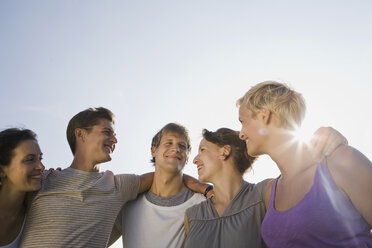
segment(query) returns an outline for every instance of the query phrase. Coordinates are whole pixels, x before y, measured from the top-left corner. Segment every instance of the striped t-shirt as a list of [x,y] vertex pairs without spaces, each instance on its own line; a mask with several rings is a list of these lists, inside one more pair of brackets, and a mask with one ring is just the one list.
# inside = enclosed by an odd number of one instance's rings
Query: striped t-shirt
[[33,200],[27,216],[26,225],[23,235],[21,247],[106,247],[115,220],[122,206],[128,201],[136,198],[139,188],[140,183],[139,176],[133,175],[113,175],[112,171],[101,172],[87,172],[70,168],[60,171],[56,171],[56,176],[49,174],[43,182],[42,187]]

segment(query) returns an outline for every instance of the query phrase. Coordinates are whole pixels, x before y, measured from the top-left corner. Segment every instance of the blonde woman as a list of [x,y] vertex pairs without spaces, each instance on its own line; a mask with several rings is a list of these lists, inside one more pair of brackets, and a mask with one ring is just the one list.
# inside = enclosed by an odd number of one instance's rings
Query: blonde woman
[[279,177],[269,183],[269,189],[265,201],[267,212],[262,225],[262,235],[266,244],[270,247],[372,247],[372,236],[370,231],[372,223],[372,163],[355,148],[345,145],[340,146],[319,164],[313,157],[307,147],[293,141],[293,136],[292,132],[295,126],[300,126],[305,114],[305,102],[301,95],[287,86],[278,82],[267,81],[254,86],[238,101],[239,109],[239,116],[242,126],[240,138],[245,141],[249,155],[256,156],[267,154],[276,163],[281,173]]

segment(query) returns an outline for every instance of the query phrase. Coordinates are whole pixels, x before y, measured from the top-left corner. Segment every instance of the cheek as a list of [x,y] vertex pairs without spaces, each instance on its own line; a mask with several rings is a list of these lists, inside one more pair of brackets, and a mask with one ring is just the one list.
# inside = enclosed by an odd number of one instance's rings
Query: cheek
[[8,178],[14,185],[21,186],[27,184],[28,180],[27,173],[24,171],[17,171],[17,173],[9,175]]

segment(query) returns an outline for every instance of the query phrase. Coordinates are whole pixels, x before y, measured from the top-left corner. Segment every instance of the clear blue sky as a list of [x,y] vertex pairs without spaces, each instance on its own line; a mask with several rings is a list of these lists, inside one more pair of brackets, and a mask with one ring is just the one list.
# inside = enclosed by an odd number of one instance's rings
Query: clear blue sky
[[[348,139],[350,144],[372,159],[371,75],[372,61],[372,1],[360,1],[327,0],[319,1],[152,1],[42,0],[13,1],[1,0],[0,5],[0,128],[19,126],[30,128],[37,132],[47,167],[68,167],[72,159],[65,136],[65,130],[70,117],[87,107],[104,106],[112,109],[118,119],[116,129],[119,141],[112,162],[101,166],[103,170],[109,169],[117,173],[141,173],[153,170],[150,161],[150,144],[152,136],[166,123],[175,121],[185,125],[190,131],[194,150],[184,171],[196,177],[196,168],[191,162],[196,153],[203,127],[214,130],[220,127],[239,129],[235,101],[256,83],[270,79],[288,83],[304,95],[308,106],[304,127],[309,133],[322,125],[330,125],[342,132]],[[263,157],[255,164],[254,173],[250,173],[245,177],[253,182],[278,175],[278,170],[268,158]]]

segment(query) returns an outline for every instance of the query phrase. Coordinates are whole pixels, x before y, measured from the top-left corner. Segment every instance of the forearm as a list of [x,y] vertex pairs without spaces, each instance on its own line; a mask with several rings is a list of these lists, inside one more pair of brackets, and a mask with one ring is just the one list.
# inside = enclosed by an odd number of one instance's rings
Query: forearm
[[[191,190],[198,193],[204,194],[209,186],[210,186],[210,184],[204,183],[202,183],[198,180],[188,175],[184,174],[183,177],[184,184]],[[207,195],[208,198],[212,192],[213,191],[209,191]]]
[[137,193],[142,193],[148,190],[149,190],[152,185],[153,182],[154,172],[150,172],[152,173],[147,173],[140,176],[140,183],[139,192]]

